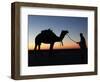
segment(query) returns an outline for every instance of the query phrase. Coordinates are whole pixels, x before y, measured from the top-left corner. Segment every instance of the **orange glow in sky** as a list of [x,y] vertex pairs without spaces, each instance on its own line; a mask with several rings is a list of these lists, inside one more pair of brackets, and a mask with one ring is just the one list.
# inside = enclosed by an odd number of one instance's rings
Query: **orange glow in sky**
[[[66,49],[79,48],[79,45],[75,43],[71,42],[67,42],[69,43],[66,42],[66,44],[64,43],[62,47],[62,44],[60,42],[56,42],[54,45],[53,49]],[[40,50],[41,49],[49,49],[50,45],[51,44],[46,44],[42,43],[41,46]],[[29,50],[34,50],[35,44],[30,42],[28,48],[29,46]]]

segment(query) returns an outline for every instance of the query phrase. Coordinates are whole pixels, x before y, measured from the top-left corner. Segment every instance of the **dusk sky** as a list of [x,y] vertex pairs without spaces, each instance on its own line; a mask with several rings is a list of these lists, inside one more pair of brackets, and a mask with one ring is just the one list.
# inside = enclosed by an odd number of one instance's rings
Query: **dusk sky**
[[[88,29],[87,31],[88,25],[88,19],[85,17],[70,17],[64,16],[66,17],[62,16],[43,16],[39,15],[41,16],[35,15],[29,15],[28,18],[28,49],[34,49],[35,43],[35,38],[37,35],[38,34],[43,30],[49,29],[49,28],[58,36],[60,36],[61,31],[64,30],[68,30],[69,32],[70,37],[74,40],[78,42],[79,40],[80,42],[80,35],[78,34],[83,33],[83,34],[85,38],[87,43],[88,38],[87,35]],[[63,49],[67,48],[65,49],[74,48],[79,48],[79,45],[70,40],[67,35],[66,35],[63,40],[64,45],[62,47],[60,42],[56,42],[54,46],[54,49]],[[42,44],[41,47],[41,49],[49,49],[49,46],[51,45],[47,44]]]

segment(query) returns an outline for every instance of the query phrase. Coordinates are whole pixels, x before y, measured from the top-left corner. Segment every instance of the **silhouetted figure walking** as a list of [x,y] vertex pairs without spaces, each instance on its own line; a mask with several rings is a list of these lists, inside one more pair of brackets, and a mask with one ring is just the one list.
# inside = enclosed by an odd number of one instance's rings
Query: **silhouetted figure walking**
[[83,33],[80,33],[80,42],[77,42],[78,45],[79,43],[81,54],[82,62],[88,63],[87,62],[87,50],[86,41],[83,35]]

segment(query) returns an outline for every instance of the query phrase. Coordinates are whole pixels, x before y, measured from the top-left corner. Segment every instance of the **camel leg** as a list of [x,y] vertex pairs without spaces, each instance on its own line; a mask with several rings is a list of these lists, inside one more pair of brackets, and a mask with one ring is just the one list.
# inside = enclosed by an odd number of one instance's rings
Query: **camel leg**
[[37,48],[37,44],[35,44],[34,50],[38,49]]
[[53,43],[51,44],[50,45],[50,54],[52,54],[52,50],[53,50],[54,43]]
[[38,46],[38,50],[40,50],[40,43]]
[[53,50],[53,45],[55,44],[51,44],[50,46],[50,50]]
[[37,46],[39,45],[35,44],[34,50],[34,54],[36,54]]

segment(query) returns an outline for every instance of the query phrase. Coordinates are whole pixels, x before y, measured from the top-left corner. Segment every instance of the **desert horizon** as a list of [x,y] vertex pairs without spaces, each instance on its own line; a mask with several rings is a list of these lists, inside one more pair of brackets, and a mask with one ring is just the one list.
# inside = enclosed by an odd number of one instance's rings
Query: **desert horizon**
[[[79,49],[81,48],[55,48],[52,50],[72,50]],[[43,50],[48,50],[49,52],[49,48],[47,49],[43,48],[45,49],[40,49],[40,51]],[[32,51],[33,50],[34,52],[34,49],[28,49],[28,51]],[[37,49],[36,51],[38,51]]]

